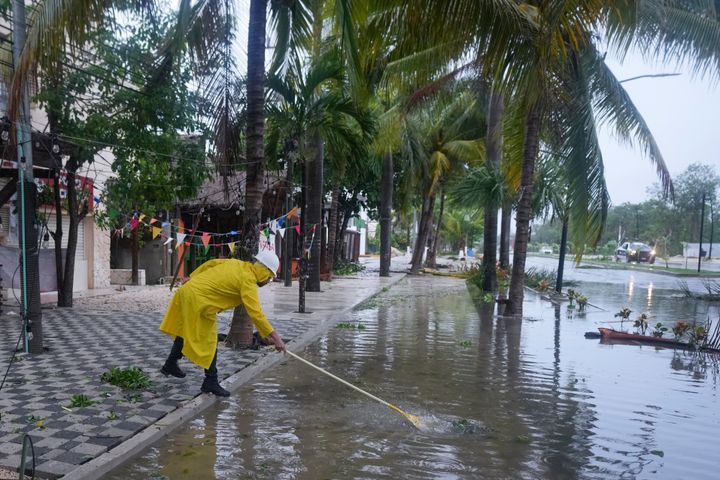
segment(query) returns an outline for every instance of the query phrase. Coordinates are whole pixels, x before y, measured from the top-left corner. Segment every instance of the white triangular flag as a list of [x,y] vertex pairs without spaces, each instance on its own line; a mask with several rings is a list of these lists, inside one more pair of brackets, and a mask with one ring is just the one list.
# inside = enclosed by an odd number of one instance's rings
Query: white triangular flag
[[287,229],[283,228],[279,228],[278,230],[277,228],[277,233],[279,233],[282,239],[283,237],[284,239],[285,230]]
[[177,241],[176,248],[180,245],[182,245],[187,234],[183,233],[177,233]]
[[171,243],[173,239],[172,237],[168,237],[168,238],[164,243],[164,245],[167,245]]

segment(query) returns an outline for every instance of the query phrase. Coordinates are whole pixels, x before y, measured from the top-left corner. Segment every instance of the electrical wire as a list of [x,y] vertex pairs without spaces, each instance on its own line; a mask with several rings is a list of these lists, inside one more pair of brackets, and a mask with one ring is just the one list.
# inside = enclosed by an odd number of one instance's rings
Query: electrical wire
[[[21,327],[19,336],[14,349],[7,368],[2,380],[0,383],[0,391],[2,390],[11,367],[15,361],[16,355],[19,349],[21,340],[22,340],[24,332],[26,328],[24,319]],[[17,302],[20,304],[20,301],[17,296],[15,292],[14,283],[15,276],[20,268],[20,262],[13,275],[11,278],[11,283],[10,287]]]

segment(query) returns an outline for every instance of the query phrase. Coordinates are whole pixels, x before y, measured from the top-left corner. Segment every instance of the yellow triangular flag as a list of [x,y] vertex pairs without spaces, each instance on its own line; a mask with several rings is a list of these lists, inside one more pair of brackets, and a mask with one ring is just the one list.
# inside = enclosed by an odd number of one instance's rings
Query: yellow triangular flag
[[236,243],[237,242],[232,242],[228,244],[228,246],[230,250],[231,254],[234,254]]
[[154,239],[162,232],[162,228],[158,227],[152,227],[152,238]]
[[146,216],[147,215],[141,214],[140,214],[138,219],[141,223],[143,220]]

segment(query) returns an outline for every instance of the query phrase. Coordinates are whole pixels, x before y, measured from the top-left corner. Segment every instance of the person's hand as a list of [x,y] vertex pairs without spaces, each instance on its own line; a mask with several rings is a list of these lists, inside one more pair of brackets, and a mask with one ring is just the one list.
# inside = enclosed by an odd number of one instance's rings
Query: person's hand
[[277,351],[280,352],[286,353],[286,346],[284,342],[277,332],[273,331],[270,335],[270,337],[272,340],[274,344]]

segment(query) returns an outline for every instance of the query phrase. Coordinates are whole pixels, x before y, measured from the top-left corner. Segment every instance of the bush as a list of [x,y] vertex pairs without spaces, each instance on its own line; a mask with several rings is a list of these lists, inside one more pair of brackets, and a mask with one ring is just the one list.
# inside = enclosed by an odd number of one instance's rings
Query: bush
[[342,276],[347,275],[351,275],[364,270],[366,267],[358,263],[352,262],[341,262],[336,264],[333,270],[335,275]]
[[551,286],[555,285],[557,278],[557,272],[555,269],[551,269],[531,267],[525,271],[525,284],[532,288],[540,290],[546,290]]

